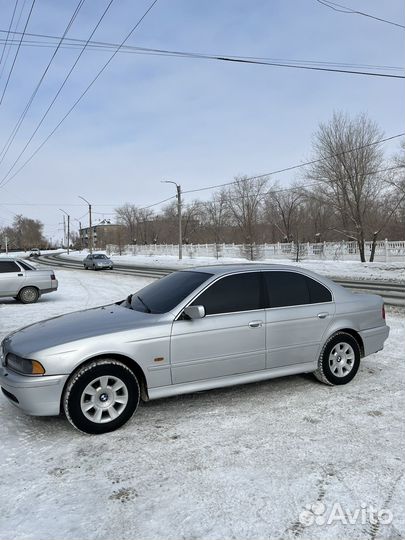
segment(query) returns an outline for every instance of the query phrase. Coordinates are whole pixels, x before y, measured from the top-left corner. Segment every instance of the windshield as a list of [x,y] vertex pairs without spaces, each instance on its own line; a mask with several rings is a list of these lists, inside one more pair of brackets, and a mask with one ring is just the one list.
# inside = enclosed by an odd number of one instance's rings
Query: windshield
[[191,271],[180,271],[168,275],[154,282],[132,295],[130,303],[126,301],[121,305],[131,306],[132,310],[148,313],[165,313],[173,309],[194,290],[211,277],[212,274],[203,272]]
[[107,259],[106,255],[102,254],[97,254],[92,256],[94,257],[92,258],[97,259]]

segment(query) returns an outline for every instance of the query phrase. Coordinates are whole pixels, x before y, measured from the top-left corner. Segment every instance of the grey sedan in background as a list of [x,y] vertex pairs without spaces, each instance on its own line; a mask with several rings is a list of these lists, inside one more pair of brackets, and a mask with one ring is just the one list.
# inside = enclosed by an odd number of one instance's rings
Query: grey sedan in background
[[137,409],[139,401],[269,379],[286,375],[313,372],[318,380],[330,385],[345,385],[355,377],[362,358],[381,350],[389,334],[382,297],[366,294],[354,294],[331,281],[312,272],[281,265],[231,265],[202,267],[173,273],[114,304],[68,314],[30,325],[6,337],[1,346],[0,386],[10,402],[32,415],[58,415],[62,410],[74,426],[84,432],[98,434],[114,430],[128,421]]
[[83,261],[84,268],[87,270],[88,269],[98,270],[103,269],[113,269],[113,261],[104,254],[89,254]]
[[58,282],[52,269],[39,269],[25,261],[20,259],[4,258],[0,258],[0,297],[12,297],[26,304],[36,302],[42,294],[56,291],[58,287]]

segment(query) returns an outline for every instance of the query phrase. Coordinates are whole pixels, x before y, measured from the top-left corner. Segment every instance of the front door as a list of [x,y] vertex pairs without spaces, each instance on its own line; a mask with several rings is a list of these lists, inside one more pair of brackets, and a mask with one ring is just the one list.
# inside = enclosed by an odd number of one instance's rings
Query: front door
[[265,315],[260,272],[245,272],[221,277],[200,294],[191,304],[196,305],[204,305],[207,315],[201,319],[186,320],[182,319],[177,320],[172,324],[171,347],[171,359],[172,381],[175,384],[222,377],[265,369]]

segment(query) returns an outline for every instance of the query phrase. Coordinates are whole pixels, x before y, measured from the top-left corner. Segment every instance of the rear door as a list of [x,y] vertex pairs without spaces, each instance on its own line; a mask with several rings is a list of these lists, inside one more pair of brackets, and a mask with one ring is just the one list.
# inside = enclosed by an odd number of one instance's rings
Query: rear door
[[10,261],[0,260],[0,296],[16,296],[21,288],[24,286],[25,278],[25,271],[14,261]]
[[272,368],[315,361],[325,333],[334,318],[335,306],[331,291],[319,282],[298,272],[290,271],[265,271],[264,275],[268,293],[268,302],[266,312],[266,368]]
[[265,317],[263,291],[260,272],[246,272],[222,277],[213,283],[192,302],[193,305],[204,305],[207,315],[201,319],[174,321],[172,328],[171,345],[171,358],[172,380],[174,384],[222,377],[265,369],[265,330],[264,325]]

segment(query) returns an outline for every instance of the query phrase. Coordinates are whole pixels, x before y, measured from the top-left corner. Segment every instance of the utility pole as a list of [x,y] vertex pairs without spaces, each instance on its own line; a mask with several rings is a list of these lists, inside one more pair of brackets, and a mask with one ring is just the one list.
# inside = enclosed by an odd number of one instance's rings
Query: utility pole
[[63,215],[63,245],[66,245],[66,224],[65,215]]
[[177,197],[178,222],[178,227],[179,245],[178,256],[180,261],[182,258],[182,206],[181,189],[181,185],[177,184],[176,182],[170,181],[162,181],[162,183],[170,183],[175,185],[176,187],[177,193],[176,197]]
[[5,250],[7,256],[8,254],[8,238],[6,234],[5,239]]
[[58,209],[63,213],[64,233],[66,236],[65,219],[65,213],[67,217],[67,254],[69,254],[70,250],[70,215],[62,209]]
[[79,231],[80,245],[82,251],[83,249],[83,245],[82,228],[81,221],[76,218],[74,218],[79,224]]
[[92,207],[91,203],[81,196],[79,196],[79,198],[86,202],[88,206],[89,210],[89,251],[91,255],[93,251],[93,238],[92,219]]

